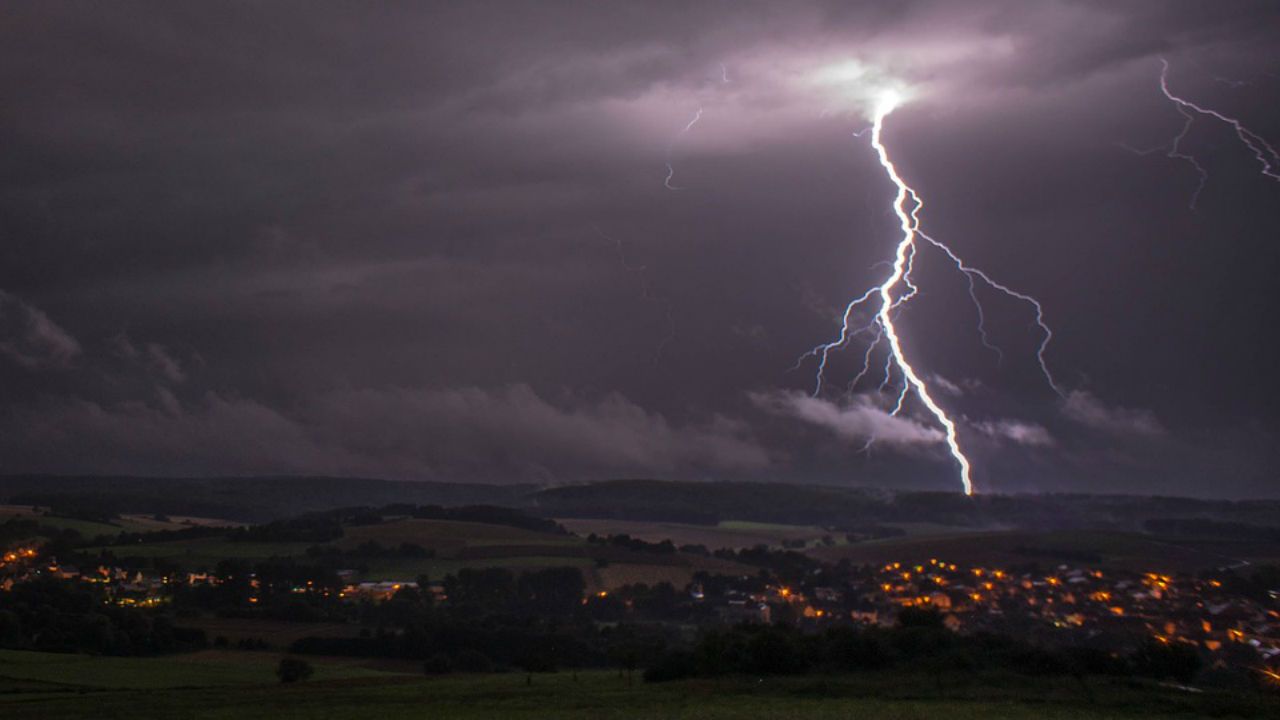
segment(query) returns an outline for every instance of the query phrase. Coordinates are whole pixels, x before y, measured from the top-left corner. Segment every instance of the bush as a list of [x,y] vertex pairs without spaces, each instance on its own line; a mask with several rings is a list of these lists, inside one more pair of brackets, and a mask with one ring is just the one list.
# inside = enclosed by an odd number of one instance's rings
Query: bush
[[276,673],[281,683],[291,683],[305,680],[312,676],[314,671],[311,665],[304,660],[292,657],[283,657],[277,668]]

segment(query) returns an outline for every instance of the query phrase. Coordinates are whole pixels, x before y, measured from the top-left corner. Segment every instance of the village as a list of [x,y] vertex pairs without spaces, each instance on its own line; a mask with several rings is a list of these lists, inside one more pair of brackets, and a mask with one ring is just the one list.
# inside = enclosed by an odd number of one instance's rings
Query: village
[[[1152,572],[1132,573],[1059,565],[1049,575],[982,567],[963,567],[934,558],[923,564],[890,563],[875,569],[864,569],[842,586],[767,586],[763,592],[733,589],[724,594],[724,619],[768,623],[790,616],[803,625],[816,626],[849,620],[868,625],[892,625],[904,607],[938,611],[949,630],[965,633],[1012,633],[1047,644],[1086,640],[1097,646],[1119,646],[1145,635],[1163,644],[1182,643],[1201,649],[1221,665],[1252,665],[1272,673],[1280,662],[1280,590],[1270,589],[1259,599],[1231,592],[1220,580]],[[706,598],[702,588],[695,586],[691,592],[696,599]]]
[[[756,576],[704,578],[669,596],[670,611],[696,624],[783,623],[811,630],[842,624],[891,627],[905,609],[935,611],[953,632],[1012,634],[1048,646],[1085,642],[1096,647],[1118,650],[1145,636],[1162,643],[1191,645],[1214,666],[1250,667],[1269,676],[1280,671],[1280,590],[1271,589],[1250,596],[1217,579],[1152,572],[1105,571],[1063,564],[1046,573],[985,567],[966,567],[935,558],[920,564],[889,563],[878,567],[829,569],[815,576],[822,582],[773,583]],[[75,567],[43,555],[37,546],[8,549],[0,558],[0,592],[32,579],[49,578],[91,584],[100,589],[105,603],[150,609],[170,603],[177,589],[216,586],[231,580],[214,572],[158,572],[109,566]],[[340,603],[382,603],[409,589],[420,593],[436,606],[449,604],[446,583],[425,578],[361,580],[356,570],[338,570],[335,581],[302,580],[268,589]],[[580,599],[589,614],[606,603],[618,603],[630,613],[638,591],[635,586],[587,593]],[[250,606],[258,604],[262,579],[250,576],[246,598]]]

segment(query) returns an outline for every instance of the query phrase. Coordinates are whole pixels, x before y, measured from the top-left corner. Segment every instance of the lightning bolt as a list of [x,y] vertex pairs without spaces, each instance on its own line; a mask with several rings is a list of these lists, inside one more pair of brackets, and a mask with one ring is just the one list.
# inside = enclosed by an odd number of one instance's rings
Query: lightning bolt
[[688,134],[701,118],[703,113],[703,109],[700,105],[693,116],[683,128],[683,129],[676,134],[668,145],[666,153],[666,164],[667,174],[664,180],[664,186],[670,190],[679,190],[683,188],[671,184],[675,174],[672,157],[675,146],[682,137]]
[[[872,336],[864,352],[862,368],[847,388],[851,391],[870,373],[873,354],[882,343],[888,347],[879,391],[883,392],[891,383],[894,367],[903,379],[891,414],[900,414],[910,393],[915,395],[944,430],[946,443],[959,471],[964,494],[973,495],[972,465],[959,443],[957,424],[933,398],[928,385],[906,357],[895,321],[895,313],[919,292],[912,275],[921,245],[919,241],[942,252],[967,279],[970,298],[978,312],[978,329],[984,345],[1002,357],[1000,350],[990,342],[986,332],[986,317],[977,293],[979,283],[1032,307],[1042,336],[1036,353],[1039,367],[1049,386],[1061,397],[1066,395],[1048,368],[1045,353],[1054,335],[1045,320],[1043,306],[1036,298],[998,282],[985,272],[969,265],[947,245],[921,230],[920,216],[924,203],[922,197],[900,175],[883,140],[884,119],[899,105],[899,98],[890,94],[882,98],[874,114],[870,142],[885,173],[897,189],[892,208],[899,221],[901,234],[888,277],[848,303],[842,316],[840,333],[835,340],[816,346],[798,359],[794,367],[799,368],[807,358],[817,358],[813,397],[821,394],[830,355],[864,334]],[[855,320],[862,312],[871,314],[860,326]],[[867,451],[875,438],[871,438],[862,450]],[[866,130],[854,134],[860,138]]]
[[1280,181],[1280,154],[1263,138],[1246,127],[1241,121],[1213,109],[1202,106],[1174,93],[1169,87],[1168,80],[1170,66],[1166,58],[1160,58],[1161,68],[1159,79],[1160,90],[1184,118],[1183,126],[1168,147],[1167,157],[1184,161],[1194,168],[1198,176],[1198,186],[1191,196],[1190,207],[1194,209],[1200,194],[1208,181],[1208,172],[1195,157],[1182,149],[1182,143],[1190,131],[1197,116],[1211,117],[1231,127],[1243,145],[1251,151],[1261,166],[1261,174],[1274,180]]
[[[916,194],[900,176],[882,141],[884,119],[896,107],[896,102],[883,100],[875,115],[871,140],[884,170],[898,189],[892,206],[900,222],[902,238],[897,247],[896,257],[891,274],[878,288],[880,303],[877,322],[888,344],[896,365],[903,376],[905,384],[914,389],[917,396],[944,428],[948,447],[960,470],[960,477],[965,495],[972,495],[971,464],[959,445],[956,424],[931,396],[928,387],[905,357],[892,313],[896,305],[893,293],[896,286],[901,282],[911,289],[907,292],[914,295],[915,287],[910,285],[908,264],[914,260],[918,222],[918,212],[922,205]],[[906,203],[910,196],[915,206],[911,212],[906,211]]]

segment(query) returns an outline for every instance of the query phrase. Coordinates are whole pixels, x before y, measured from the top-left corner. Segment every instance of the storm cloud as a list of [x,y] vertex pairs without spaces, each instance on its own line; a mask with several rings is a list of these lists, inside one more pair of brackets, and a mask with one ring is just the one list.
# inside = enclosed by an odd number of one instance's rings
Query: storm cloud
[[[1042,339],[1029,306],[978,285],[988,348],[965,281],[941,254],[923,247],[915,263],[922,292],[899,312],[904,345],[973,450],[980,490],[1109,490],[1274,495],[1280,411],[1273,280],[1280,267],[1280,191],[1224,125],[1198,121],[1184,141],[1210,174],[1194,210],[1195,170],[1166,151],[1184,121],[1156,84],[1163,57],[1174,88],[1244,119],[1264,138],[1280,139],[1280,32],[1274,2],[971,2],[612,3],[45,2],[9,7],[0,26],[0,141],[0,465],[6,472],[315,473],[446,479],[567,481],[619,476],[772,479],[954,489],[957,484],[936,423],[913,399],[892,416],[896,388],[841,390],[863,367],[863,336],[832,357],[827,391],[812,399],[814,363],[796,358],[836,336],[844,304],[881,278],[896,239],[892,189],[866,142],[867,112],[886,87],[906,98],[884,130],[899,168],[926,200],[923,226],[1000,281],[1040,299],[1055,333],[1045,356],[1066,397],[1046,385],[1034,356]],[[1191,469],[1224,468],[1221,438],[1231,438],[1230,471],[1207,487]]]

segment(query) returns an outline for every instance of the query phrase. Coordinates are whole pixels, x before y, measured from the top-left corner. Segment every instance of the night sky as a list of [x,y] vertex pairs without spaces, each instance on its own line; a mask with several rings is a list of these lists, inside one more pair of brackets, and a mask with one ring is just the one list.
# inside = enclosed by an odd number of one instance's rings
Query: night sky
[[1035,364],[1040,335],[1029,306],[978,286],[992,349],[984,347],[965,280],[941,253],[922,246],[915,263],[919,292],[896,319],[909,358],[957,425],[979,491],[1133,492],[1227,497],[1280,496],[1280,187],[1228,125],[1199,115],[1179,146],[1209,174],[1199,196],[1195,166],[1168,153],[1185,120],[1158,87],[1163,56],[1171,91],[1233,117],[1280,146],[1280,6],[1273,2],[1011,2],[828,2],[5,3],[0,19],[0,472],[123,473],[154,475],[314,474],[493,482],[566,482],[622,477],[765,480],[960,490],[937,424],[916,399],[891,417],[896,385],[877,393],[878,377],[847,390],[864,357],[858,342],[832,358],[825,392],[813,399],[814,362],[790,369],[807,349],[836,337],[844,304],[884,278],[899,237],[891,184],[863,133],[876,87],[904,87],[910,98],[885,120],[884,141],[904,178],[924,197],[923,228],[1004,284],[1038,297],[1055,335],[1044,357],[1066,395],[1055,395]]

